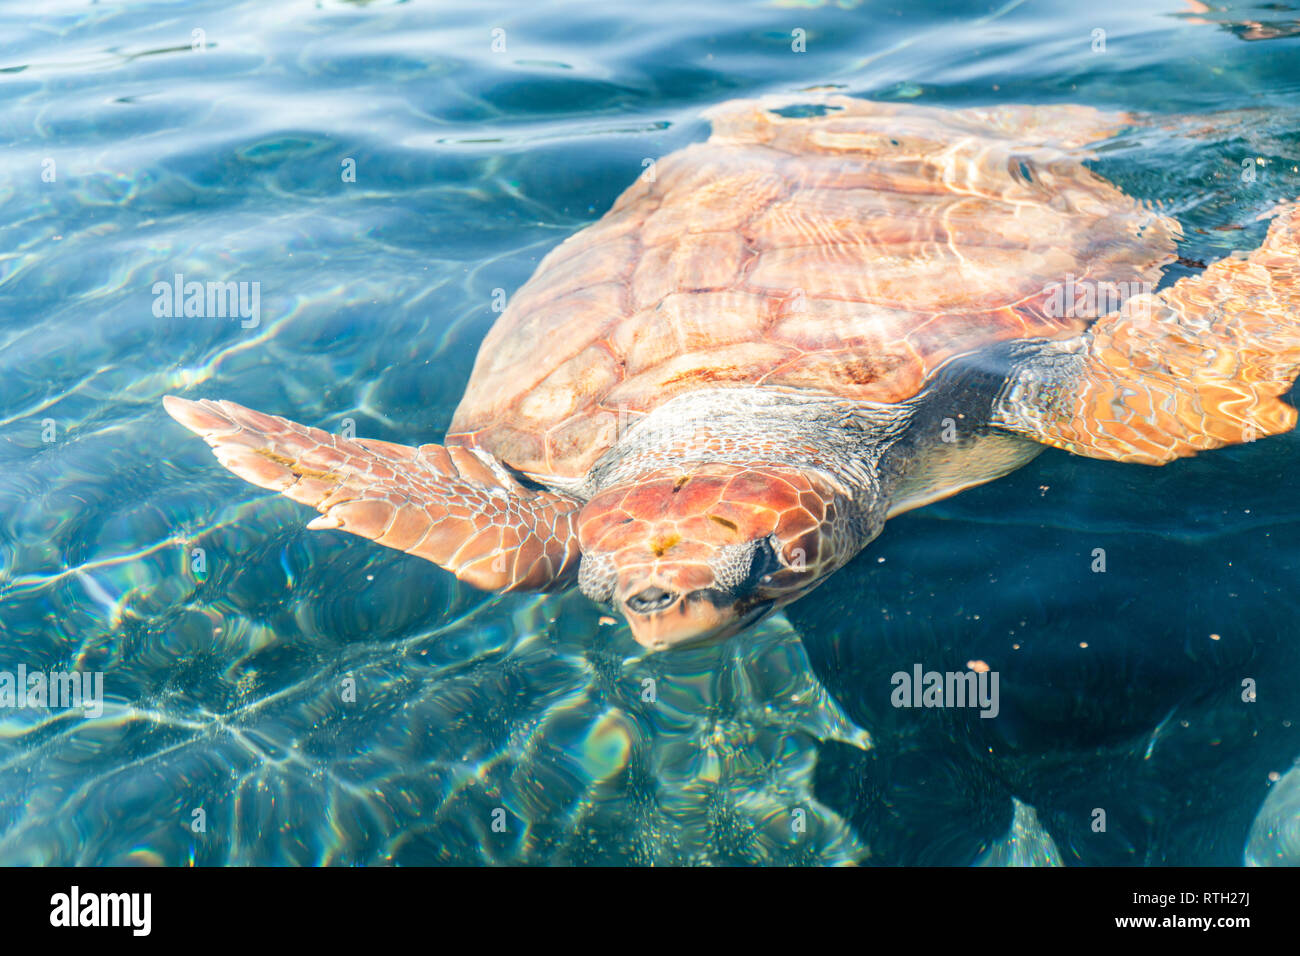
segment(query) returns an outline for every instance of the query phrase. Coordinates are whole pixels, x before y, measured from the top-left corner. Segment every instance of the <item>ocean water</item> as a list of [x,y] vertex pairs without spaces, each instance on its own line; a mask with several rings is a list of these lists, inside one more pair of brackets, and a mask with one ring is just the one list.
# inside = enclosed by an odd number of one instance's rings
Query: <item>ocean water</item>
[[[226,398],[314,425],[412,445],[441,438],[494,313],[494,290],[514,292],[549,248],[600,216],[651,159],[708,135],[700,111],[725,99],[828,85],[871,98],[941,105],[1072,102],[1160,114],[1171,121],[1107,142],[1093,164],[1101,174],[1181,219],[1185,260],[1204,263],[1260,242],[1267,208],[1300,195],[1300,4],[1096,2],[499,2],[288,0],[166,3],[0,2],[0,669],[103,674],[103,710],[0,707],[0,864],[1300,864],[1300,495],[1300,435],[1284,435],[1155,469],[1084,460],[1051,449],[1012,476],[894,520],[857,561],[788,613],[715,647],[649,657],[580,594],[487,596],[422,561],[341,534],[305,532],[307,509],[234,479],[161,409],[163,394]],[[963,669],[978,660],[1000,673],[1000,715],[891,707],[893,672]],[[175,277],[258,284],[258,320],[158,317],[153,286]]]

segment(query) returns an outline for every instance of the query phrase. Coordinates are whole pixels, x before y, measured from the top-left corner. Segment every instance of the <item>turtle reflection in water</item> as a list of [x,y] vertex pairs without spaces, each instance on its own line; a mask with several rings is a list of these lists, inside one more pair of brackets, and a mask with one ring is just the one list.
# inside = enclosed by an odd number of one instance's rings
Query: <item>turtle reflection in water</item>
[[341,529],[435,562],[479,589],[549,590],[572,586],[623,614],[640,644],[658,650],[733,634],[816,587],[876,537],[889,517],[1007,474],[1050,444],[1079,455],[1152,465],[1294,427],[1296,412],[1281,400],[1300,367],[1300,219],[1293,204],[1277,211],[1262,247],[1211,264],[1156,294],[1148,291],[1177,254],[1178,223],[1124,194],[1083,165],[1084,147],[1147,119],[1076,106],[1012,106],[951,110],[818,95],[811,108],[785,109],[809,98],[730,102],[714,109],[712,137],[658,160],[656,174],[633,183],[608,214],[552,251],[488,334],[444,444],[415,447],[340,437],[223,401],[166,399],[170,415],[205,439],[231,472],[321,511],[308,527]]

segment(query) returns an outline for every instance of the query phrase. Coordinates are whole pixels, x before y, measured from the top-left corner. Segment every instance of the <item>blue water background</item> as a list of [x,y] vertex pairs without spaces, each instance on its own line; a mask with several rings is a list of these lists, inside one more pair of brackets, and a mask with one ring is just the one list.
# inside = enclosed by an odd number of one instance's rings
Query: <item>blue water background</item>
[[[790,614],[715,648],[649,658],[580,595],[502,597],[473,592],[433,566],[340,534],[305,532],[306,509],[235,480],[161,410],[160,396],[221,397],[322,427],[414,445],[442,437],[494,313],[494,290],[514,291],[553,245],[602,214],[651,159],[708,135],[700,111],[724,99],[833,84],[857,95],[938,105],[1075,102],[1184,118],[1107,143],[1093,165],[1132,195],[1159,202],[1186,226],[1181,255],[1203,263],[1260,242],[1265,211],[1300,188],[1300,8],[1120,1],[1007,3],[485,2],[4,3],[0,6],[0,669],[103,671],[104,713],[0,710],[0,864],[765,863],[1221,863],[1300,861],[1299,703],[1300,439],[1293,433],[1155,470],[1083,460],[1051,450],[1012,477],[896,520],[858,562]],[[949,671],[975,658],[1001,671],[1004,712],[998,719],[890,709],[889,675],[914,663]],[[173,278],[260,283],[260,321],[158,318],[152,288]],[[1106,549],[1107,573],[1092,572],[1094,548]]]

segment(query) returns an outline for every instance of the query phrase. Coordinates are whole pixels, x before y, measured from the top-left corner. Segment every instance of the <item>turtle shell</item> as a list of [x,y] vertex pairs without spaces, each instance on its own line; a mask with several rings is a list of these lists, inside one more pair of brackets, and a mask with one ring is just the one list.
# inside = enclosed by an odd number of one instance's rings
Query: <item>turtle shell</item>
[[822,95],[807,109],[776,98],[728,103],[711,111],[712,137],[661,159],[621,195],[608,214],[551,250],[487,335],[446,442],[479,447],[526,474],[564,479],[581,478],[630,422],[680,394],[696,389],[759,384],[811,390],[872,402],[899,402],[914,396],[944,361],[1003,340],[1076,335],[1097,316],[1062,306],[1061,286],[1140,290],[1174,255],[1177,223],[1127,196],[1083,165],[1083,144],[1105,138],[1131,122],[1131,117],[1072,106],[950,110]]

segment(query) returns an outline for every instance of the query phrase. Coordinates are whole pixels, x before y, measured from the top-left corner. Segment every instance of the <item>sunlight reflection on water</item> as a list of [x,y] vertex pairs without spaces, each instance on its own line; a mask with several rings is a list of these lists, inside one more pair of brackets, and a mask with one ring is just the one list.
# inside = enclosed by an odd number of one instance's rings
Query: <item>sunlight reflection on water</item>
[[[1137,826],[1120,861],[1240,863],[1257,808],[1250,860],[1295,862],[1294,787],[1300,707],[1295,681],[1277,683],[1248,720],[1187,676],[1208,662],[1282,676],[1300,673],[1293,633],[1299,506],[1290,480],[1300,447],[1294,434],[1154,472],[1048,455],[1011,478],[898,520],[870,556],[795,615],[803,642],[782,617],[718,648],[646,659],[580,595],[493,598],[462,587],[436,568],[336,534],[306,534],[304,509],[231,479],[161,412],[162,394],[223,397],[332,429],[351,417],[359,435],[415,444],[442,436],[491,320],[493,290],[518,288],[548,249],[602,213],[651,158],[705,136],[701,109],[727,98],[836,82],[855,93],[934,104],[1071,101],[1200,117],[1211,134],[1149,130],[1118,137],[1095,165],[1129,193],[1166,204],[1186,225],[1185,256],[1207,261],[1259,242],[1258,212],[1299,193],[1300,57],[1281,4],[1263,26],[1221,3],[1197,19],[1176,2],[1135,13],[1129,4],[951,4],[943,14],[854,2],[604,4],[273,2],[188,5],[43,3],[41,18],[2,13],[0,132],[9,158],[0,187],[0,667],[104,670],[107,701],[102,713],[0,711],[0,863],[767,863],[1097,861],[1068,819],[1092,807],[1068,782],[1092,772],[1121,803],[1142,787],[1127,752],[1154,754],[1161,774],[1234,780],[1223,817],[1180,830],[1167,847]],[[996,739],[951,723],[905,725],[873,708],[876,668],[948,653],[960,663],[981,652],[1026,675]],[[151,288],[175,275],[261,284],[261,323],[155,317]],[[1132,558],[1101,598],[1078,583],[1075,558],[1101,541]],[[1236,178],[1243,155],[1268,158],[1267,174],[1246,190]],[[1134,815],[1166,813],[1168,792],[1132,796]],[[809,53],[791,53],[791,28],[806,29]],[[1099,22],[1108,28],[1105,56],[1090,49]],[[506,53],[492,52],[492,29],[506,30]]]

